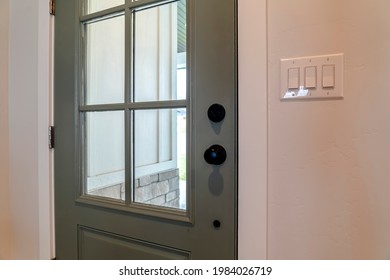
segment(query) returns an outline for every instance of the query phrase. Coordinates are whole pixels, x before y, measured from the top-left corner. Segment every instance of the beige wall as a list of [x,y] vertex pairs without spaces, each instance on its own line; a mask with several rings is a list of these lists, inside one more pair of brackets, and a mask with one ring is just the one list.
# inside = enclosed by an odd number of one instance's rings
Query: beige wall
[[39,202],[38,193],[38,158],[37,139],[38,129],[37,118],[38,114],[37,97],[38,72],[36,67],[38,59],[37,52],[38,44],[37,5],[31,1],[14,0],[10,2],[9,25],[9,98],[9,155],[10,213],[12,224],[12,233],[14,240],[12,250],[14,259],[33,259],[38,257],[38,248],[39,244],[38,233],[39,224],[38,209]]
[[8,134],[8,61],[8,0],[0,0],[0,80],[0,260],[10,258],[9,251],[11,241],[9,229],[10,229],[9,210],[9,195],[8,188],[9,184],[8,179]]
[[[268,254],[269,259],[390,259],[390,147],[390,80],[390,2],[386,0],[269,0],[268,6],[269,119]],[[345,53],[345,99],[341,101],[290,102],[279,102],[279,58],[327,54]]]

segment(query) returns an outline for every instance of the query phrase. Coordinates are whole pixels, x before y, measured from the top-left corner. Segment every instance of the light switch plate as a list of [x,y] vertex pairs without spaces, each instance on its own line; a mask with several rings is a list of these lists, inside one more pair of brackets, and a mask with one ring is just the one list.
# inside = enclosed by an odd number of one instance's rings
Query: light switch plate
[[[285,59],[281,59],[280,64],[281,62],[280,84],[281,90],[280,92],[281,100],[314,99],[343,99],[343,83],[344,61],[344,54],[330,54],[332,55],[327,55],[303,57]],[[296,89],[289,89],[289,73],[293,68],[298,68],[300,77],[299,82],[299,87]],[[327,70],[329,65],[334,66],[334,87],[329,86],[329,76],[325,75],[328,73],[323,73],[324,65]],[[307,69],[314,69],[310,67],[315,67],[316,77],[312,76],[313,72]],[[326,84],[323,83],[325,78]],[[315,79],[314,85],[313,87],[313,82]],[[306,84],[308,80],[310,83]],[[311,86],[306,87],[307,84]]]

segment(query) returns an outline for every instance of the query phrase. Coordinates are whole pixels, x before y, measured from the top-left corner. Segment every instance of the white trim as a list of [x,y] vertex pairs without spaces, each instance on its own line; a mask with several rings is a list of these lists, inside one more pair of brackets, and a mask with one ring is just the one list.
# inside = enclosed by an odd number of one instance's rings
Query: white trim
[[52,93],[52,55],[53,41],[52,43],[53,22],[49,13],[49,6],[46,0],[39,0],[38,15],[38,48],[37,73],[38,99],[37,101],[38,111],[38,192],[39,206],[38,204],[39,218],[39,259],[50,259],[54,257],[54,212],[53,203],[52,164],[52,154],[48,148],[48,128],[51,122],[51,115],[52,105],[51,107]]
[[238,13],[239,75],[239,180],[238,241],[238,259],[267,259],[267,144],[267,69],[267,4],[266,0],[239,0],[238,5]]

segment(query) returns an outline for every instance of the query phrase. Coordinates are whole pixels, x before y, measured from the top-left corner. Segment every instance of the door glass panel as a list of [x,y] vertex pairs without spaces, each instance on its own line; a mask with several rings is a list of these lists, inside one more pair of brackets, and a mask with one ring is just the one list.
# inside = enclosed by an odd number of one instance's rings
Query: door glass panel
[[124,116],[124,111],[111,111],[107,112],[90,112],[86,113],[85,133],[85,138],[84,142],[85,148],[85,190],[86,194],[117,199],[124,200],[125,165]]
[[[84,23],[84,83],[83,100],[85,121],[84,134],[84,166],[83,170],[84,186],[84,194],[98,197],[116,199],[131,207],[132,203],[153,206],[157,206],[180,210],[180,215],[187,210],[187,181],[186,177],[187,165],[187,129],[186,108],[180,100],[187,100],[187,82],[186,1],[183,0],[132,11],[133,31],[126,33],[125,18],[130,13],[90,20]],[[131,86],[131,100],[125,98],[125,76],[132,73]],[[126,66],[125,57],[131,57],[131,64]],[[149,105],[140,102],[154,102],[153,111]],[[131,186],[131,193],[126,193],[126,186]],[[129,114],[127,119],[123,110],[129,110]],[[130,42],[124,37],[132,34]],[[101,105],[98,107],[87,107],[90,105]],[[128,182],[125,178],[132,178],[132,182]],[[96,108],[105,112],[96,112]],[[131,156],[130,162],[124,163]]]
[[100,11],[106,9],[110,8],[124,4],[125,0],[86,0],[87,4],[87,6],[86,13],[88,14]]
[[124,16],[117,17],[86,24],[86,40],[85,45],[86,53],[86,61],[85,70],[86,74],[85,95],[85,103],[88,105],[101,104],[120,103],[124,103],[124,77],[125,65]]
[[184,107],[177,109],[141,110],[134,111],[134,167],[133,171],[134,177],[133,200],[134,202],[171,208],[182,209],[186,209],[186,140],[186,111]]
[[133,98],[135,102],[170,100],[186,99],[186,95],[182,96],[178,94],[177,69],[185,69],[186,67],[186,0],[176,2],[134,12],[134,56],[133,60],[134,78],[134,94]]

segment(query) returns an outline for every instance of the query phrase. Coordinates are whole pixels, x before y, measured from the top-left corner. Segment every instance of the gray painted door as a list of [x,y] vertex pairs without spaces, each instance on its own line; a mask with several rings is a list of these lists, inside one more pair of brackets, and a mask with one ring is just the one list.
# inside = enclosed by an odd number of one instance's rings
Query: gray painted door
[[176,1],[142,0],[115,0],[107,1],[85,0],[56,0],[55,55],[55,117],[56,135],[55,158],[55,199],[56,255],[58,259],[235,259],[237,255],[237,100],[236,0],[184,0]]

